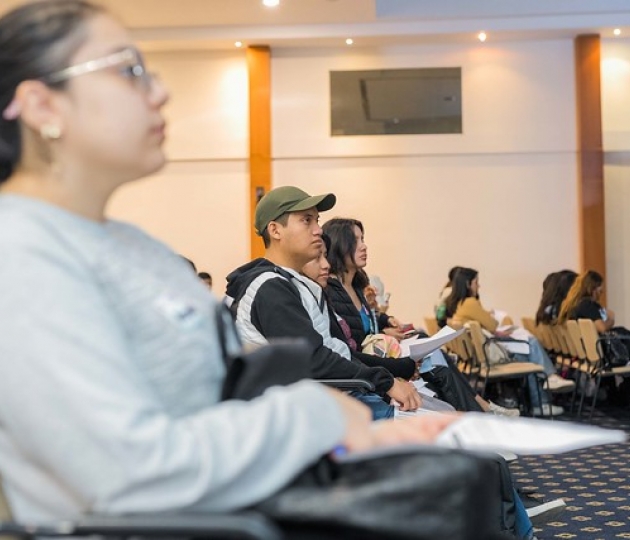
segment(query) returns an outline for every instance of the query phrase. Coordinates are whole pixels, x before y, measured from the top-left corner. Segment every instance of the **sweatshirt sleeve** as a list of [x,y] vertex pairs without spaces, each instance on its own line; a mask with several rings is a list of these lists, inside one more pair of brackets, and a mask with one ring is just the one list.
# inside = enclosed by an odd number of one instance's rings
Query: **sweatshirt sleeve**
[[489,332],[494,333],[497,328],[499,323],[495,320],[489,312],[485,310],[478,299],[471,297],[464,300],[457,309],[456,318],[466,322],[471,320],[479,322],[480,325]]
[[268,280],[261,285],[252,304],[251,313],[251,322],[265,338],[305,338],[312,349],[312,368],[314,377],[324,379],[338,378],[351,379],[364,379],[373,383],[378,393],[385,394],[393,384],[393,378],[387,370],[377,367],[368,367],[358,361],[349,361],[324,345],[322,336],[316,331],[310,318],[303,306],[299,294],[287,280],[277,278]]
[[[0,264],[0,328],[0,451],[4,484],[22,497],[39,501],[51,499],[51,484],[71,502],[66,507],[111,514],[186,510],[207,511],[229,511],[251,505],[273,494],[312,462],[338,444],[344,433],[343,420],[335,400],[317,384],[309,381],[270,391],[252,402],[223,402],[177,418],[166,412],[130,352],[126,333],[96,283],[72,267],[73,261],[59,260],[55,253],[13,252]],[[48,481],[49,491],[41,490]]]

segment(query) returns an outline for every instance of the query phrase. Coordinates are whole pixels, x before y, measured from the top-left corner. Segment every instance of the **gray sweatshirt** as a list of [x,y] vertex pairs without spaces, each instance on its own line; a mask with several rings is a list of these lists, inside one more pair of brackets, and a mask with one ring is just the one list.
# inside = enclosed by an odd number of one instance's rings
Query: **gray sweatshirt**
[[294,475],[340,441],[344,427],[338,406],[317,383],[308,382],[270,391],[253,402],[218,402],[224,371],[214,318],[215,299],[181,258],[134,227],[117,222],[95,223],[36,200],[5,194],[0,197],[0,471],[11,508],[19,519],[70,518],[86,512],[109,513],[228,510],[258,502],[290,481]]

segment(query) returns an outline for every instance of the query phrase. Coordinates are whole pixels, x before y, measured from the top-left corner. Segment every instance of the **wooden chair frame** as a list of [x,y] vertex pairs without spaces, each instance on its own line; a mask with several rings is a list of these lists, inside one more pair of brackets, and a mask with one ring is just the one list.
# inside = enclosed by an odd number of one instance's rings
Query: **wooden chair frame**
[[[467,323],[468,331],[462,335],[462,342],[467,358],[470,363],[469,373],[476,378],[476,388],[481,383],[480,393],[484,398],[488,382],[496,382],[522,379],[522,390],[529,387],[529,375],[533,375],[544,382],[547,378],[542,366],[529,362],[508,362],[500,364],[490,364],[486,352],[486,348],[492,339],[484,336],[479,323],[475,321]],[[541,406],[541,411],[544,415],[540,385],[536,388]],[[529,402],[529,394],[524,402]],[[531,405],[528,412],[533,413]]]
[[[618,376],[624,377],[630,377],[630,365],[620,367],[606,368],[605,363],[605,354],[603,345],[606,340],[612,339],[620,341],[630,341],[630,337],[619,336],[611,337],[603,337],[599,335],[593,321],[589,319],[578,319],[577,324],[579,329],[581,348],[577,347],[580,353],[584,351],[584,356],[579,366],[580,377],[586,377],[586,380],[591,379],[595,380],[595,388],[588,419],[591,420],[598,398],[598,394],[602,379]],[[584,390],[581,395],[577,415],[581,416],[586,393]],[[575,330],[570,330],[575,326],[567,324],[571,334],[575,337]],[[576,383],[580,383],[579,379]]]

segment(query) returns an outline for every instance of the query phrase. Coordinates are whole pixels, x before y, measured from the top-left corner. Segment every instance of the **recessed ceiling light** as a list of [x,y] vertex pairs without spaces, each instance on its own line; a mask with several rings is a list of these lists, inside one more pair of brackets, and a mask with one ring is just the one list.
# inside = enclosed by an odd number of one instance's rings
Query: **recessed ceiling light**
[[479,41],[484,42],[486,41],[487,37],[486,33],[484,32],[480,32],[477,37],[478,37]]
[[354,42],[352,38],[347,38],[345,41],[346,44],[348,45],[352,45]]
[[279,5],[280,1],[281,0],[262,0],[263,5],[267,7],[275,7]]
[[615,29],[614,29],[613,33],[616,37],[617,36],[621,35],[621,29],[617,28]]
[[244,45],[243,44],[241,41],[237,41],[234,43],[235,47],[240,48]]

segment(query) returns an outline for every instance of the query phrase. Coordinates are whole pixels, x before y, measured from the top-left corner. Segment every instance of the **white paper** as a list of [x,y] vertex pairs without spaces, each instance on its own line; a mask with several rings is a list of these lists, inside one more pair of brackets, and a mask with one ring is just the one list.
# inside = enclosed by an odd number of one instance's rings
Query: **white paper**
[[425,380],[419,379],[417,380],[412,382],[412,383],[416,389],[420,394],[427,395],[431,397],[435,397],[436,393],[427,387]]
[[581,424],[530,418],[510,418],[478,413],[466,413],[457,421],[447,427],[438,437],[436,444],[440,446],[480,451],[509,451],[524,455],[552,454],[566,452],[592,446],[626,442],[627,436],[622,430],[612,430]]
[[413,338],[405,339],[400,342],[402,356],[409,356],[415,360],[420,360],[426,356],[457,337],[462,334],[465,330],[464,328],[456,330],[448,326],[446,326],[431,337],[417,339]]
[[499,339],[498,342],[506,349],[510,352],[514,354],[521,354],[528,355],[530,352],[530,347],[528,343],[520,341],[515,341],[503,340]]
[[[497,328],[497,332],[509,332],[509,338],[507,339],[498,338],[499,343],[507,349],[510,353],[528,355],[530,352],[530,347],[528,342],[531,335],[527,330],[516,326],[508,325]],[[512,340],[518,340],[516,341],[510,341]]]
[[497,326],[496,332],[499,333],[509,333],[510,335],[518,329],[518,327],[514,325],[503,325],[498,327]]
[[508,316],[507,312],[505,311],[494,309],[492,313],[495,320],[500,324],[502,323],[504,319]]

